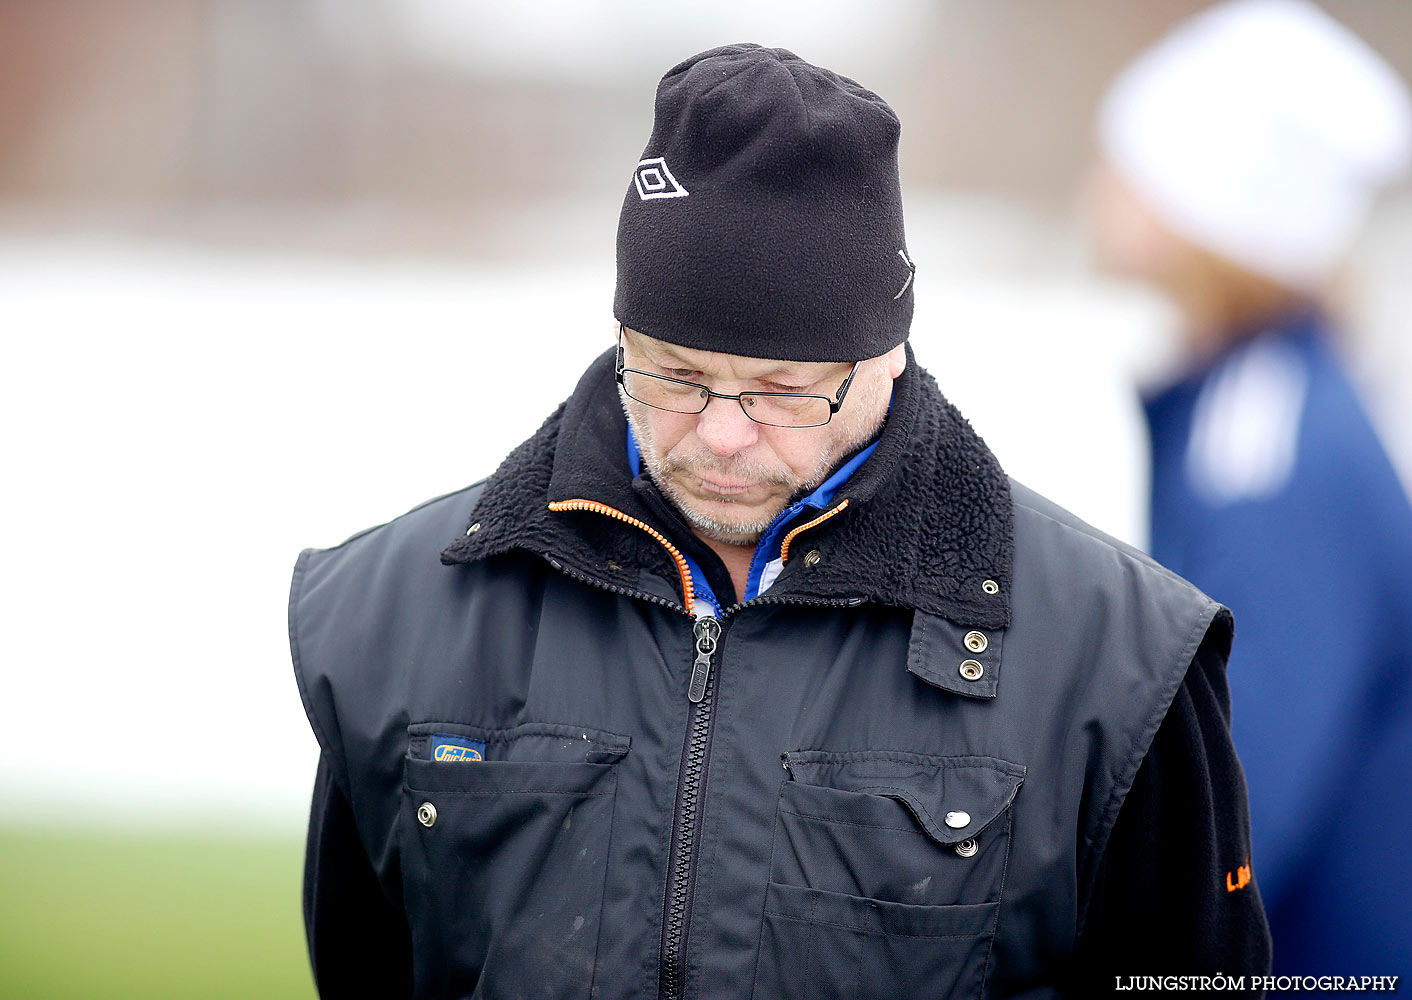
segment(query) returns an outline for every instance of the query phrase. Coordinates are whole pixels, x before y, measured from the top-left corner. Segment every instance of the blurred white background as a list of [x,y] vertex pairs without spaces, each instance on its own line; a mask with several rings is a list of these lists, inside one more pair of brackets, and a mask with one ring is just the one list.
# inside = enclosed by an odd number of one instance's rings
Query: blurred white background
[[[619,203],[649,130],[656,77],[699,48],[744,39],[785,46],[871,86],[894,104],[903,122],[902,166],[911,254],[919,264],[914,349],[1015,475],[1109,532],[1141,545],[1147,448],[1131,380],[1161,368],[1171,318],[1162,303],[1089,274],[1073,205],[1091,149],[1090,115],[1106,78],[1138,49],[1201,2],[1056,2],[719,3],[697,9],[641,3],[467,3],[450,0],[131,0],[121,3],[0,0],[0,327],[6,545],[0,649],[0,821],[301,829],[316,756],[289,668],[284,615],[289,572],[301,546],[325,546],[483,476],[568,393],[586,362],[610,344],[614,225]],[[1349,349],[1403,467],[1412,469],[1411,316],[1412,203],[1403,197],[1380,212],[1348,278]],[[1348,0],[1333,7],[1407,75],[1412,69],[1412,7]]]

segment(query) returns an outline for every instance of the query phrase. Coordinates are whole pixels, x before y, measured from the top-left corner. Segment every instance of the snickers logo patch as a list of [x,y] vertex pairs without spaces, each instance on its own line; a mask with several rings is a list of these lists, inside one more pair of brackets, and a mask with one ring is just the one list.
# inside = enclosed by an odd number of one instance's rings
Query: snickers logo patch
[[484,760],[485,742],[448,734],[435,734],[431,742],[431,760],[454,763],[459,762],[476,762]]
[[1253,878],[1252,867],[1248,857],[1245,865],[1239,866],[1234,874],[1227,872],[1226,877],[1226,888],[1228,892],[1234,892],[1244,888],[1250,884]]

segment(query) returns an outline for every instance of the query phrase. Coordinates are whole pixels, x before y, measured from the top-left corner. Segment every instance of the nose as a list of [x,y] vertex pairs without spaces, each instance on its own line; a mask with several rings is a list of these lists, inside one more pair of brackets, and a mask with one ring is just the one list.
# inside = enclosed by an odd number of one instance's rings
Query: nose
[[698,438],[716,455],[723,457],[735,454],[749,447],[757,441],[759,436],[759,425],[745,415],[738,400],[712,397],[705,409],[699,414],[695,431]]

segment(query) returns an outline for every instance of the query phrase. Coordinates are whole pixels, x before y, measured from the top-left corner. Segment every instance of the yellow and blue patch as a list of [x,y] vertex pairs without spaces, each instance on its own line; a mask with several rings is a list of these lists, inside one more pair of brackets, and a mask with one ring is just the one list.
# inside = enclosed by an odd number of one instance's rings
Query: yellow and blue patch
[[454,735],[435,733],[431,742],[431,760],[443,762],[475,762],[484,760],[485,750],[485,742]]

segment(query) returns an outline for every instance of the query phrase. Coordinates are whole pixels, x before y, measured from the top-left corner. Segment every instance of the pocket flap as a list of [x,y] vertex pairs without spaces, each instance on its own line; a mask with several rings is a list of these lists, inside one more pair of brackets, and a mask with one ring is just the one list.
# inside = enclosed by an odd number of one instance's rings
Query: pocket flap
[[783,764],[793,780],[806,784],[891,798],[903,804],[930,838],[948,846],[978,835],[1010,805],[1024,780],[1026,768],[997,758],[974,756],[949,757],[887,751],[832,752],[811,750],[784,753]]

